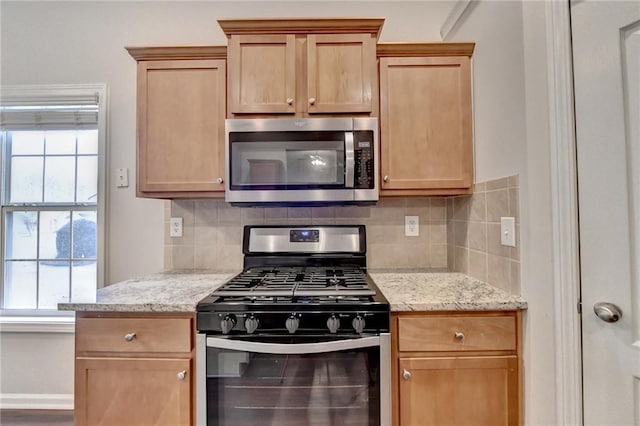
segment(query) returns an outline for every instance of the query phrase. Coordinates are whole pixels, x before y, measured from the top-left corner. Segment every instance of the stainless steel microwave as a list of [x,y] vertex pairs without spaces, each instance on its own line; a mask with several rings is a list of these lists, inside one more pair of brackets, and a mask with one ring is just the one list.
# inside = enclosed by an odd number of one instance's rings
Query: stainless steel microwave
[[375,203],[378,199],[378,161],[379,151],[377,118],[309,118],[253,119],[227,119],[225,149],[226,161],[225,176],[226,180],[225,201],[236,205],[307,205]]

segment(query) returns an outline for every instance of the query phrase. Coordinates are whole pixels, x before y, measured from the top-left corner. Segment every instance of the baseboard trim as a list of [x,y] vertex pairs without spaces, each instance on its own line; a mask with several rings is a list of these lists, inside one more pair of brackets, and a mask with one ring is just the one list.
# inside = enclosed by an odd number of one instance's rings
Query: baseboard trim
[[29,394],[7,393],[2,393],[0,396],[0,409],[23,409],[46,410],[73,410],[74,407],[73,394]]

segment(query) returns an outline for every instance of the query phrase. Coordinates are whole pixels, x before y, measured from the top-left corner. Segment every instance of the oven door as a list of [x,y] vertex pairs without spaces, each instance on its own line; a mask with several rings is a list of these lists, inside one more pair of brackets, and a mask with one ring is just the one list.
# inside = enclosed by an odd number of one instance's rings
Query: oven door
[[216,426],[246,425],[259,426],[283,426],[298,425],[317,426],[348,425],[367,426],[390,425],[390,346],[388,334],[350,339],[337,339],[330,337],[281,336],[264,338],[238,339],[198,335],[198,393],[197,397],[198,425]]

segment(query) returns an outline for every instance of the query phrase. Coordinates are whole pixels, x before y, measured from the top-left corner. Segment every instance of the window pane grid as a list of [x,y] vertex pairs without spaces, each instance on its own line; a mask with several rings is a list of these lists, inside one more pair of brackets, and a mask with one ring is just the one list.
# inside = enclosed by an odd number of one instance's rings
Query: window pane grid
[[[89,131],[7,132],[8,160],[5,165],[10,182],[6,189],[4,205],[46,204],[54,205],[58,204],[75,205],[97,204],[97,174],[98,156],[95,141],[97,130]],[[82,152],[80,152],[80,138],[82,142]],[[28,136],[21,135],[28,132]]]
[[[2,138],[5,142],[3,166],[5,175],[10,180],[5,185],[4,205],[2,211],[5,237],[2,262],[4,278],[2,304],[2,309],[56,309],[58,303],[71,301],[94,301],[97,278],[97,175],[98,157],[94,131],[83,131],[83,144],[81,153],[79,132],[32,132],[28,135],[20,135],[27,132],[3,132]],[[18,147],[15,140],[22,141],[23,145]]]

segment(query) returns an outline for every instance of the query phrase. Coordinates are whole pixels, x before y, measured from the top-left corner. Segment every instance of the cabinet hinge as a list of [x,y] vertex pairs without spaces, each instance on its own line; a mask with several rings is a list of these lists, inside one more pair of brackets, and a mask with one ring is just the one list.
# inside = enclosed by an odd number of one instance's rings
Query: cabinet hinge
[[580,301],[578,301],[577,306],[577,310],[578,314],[582,315],[582,302]]

